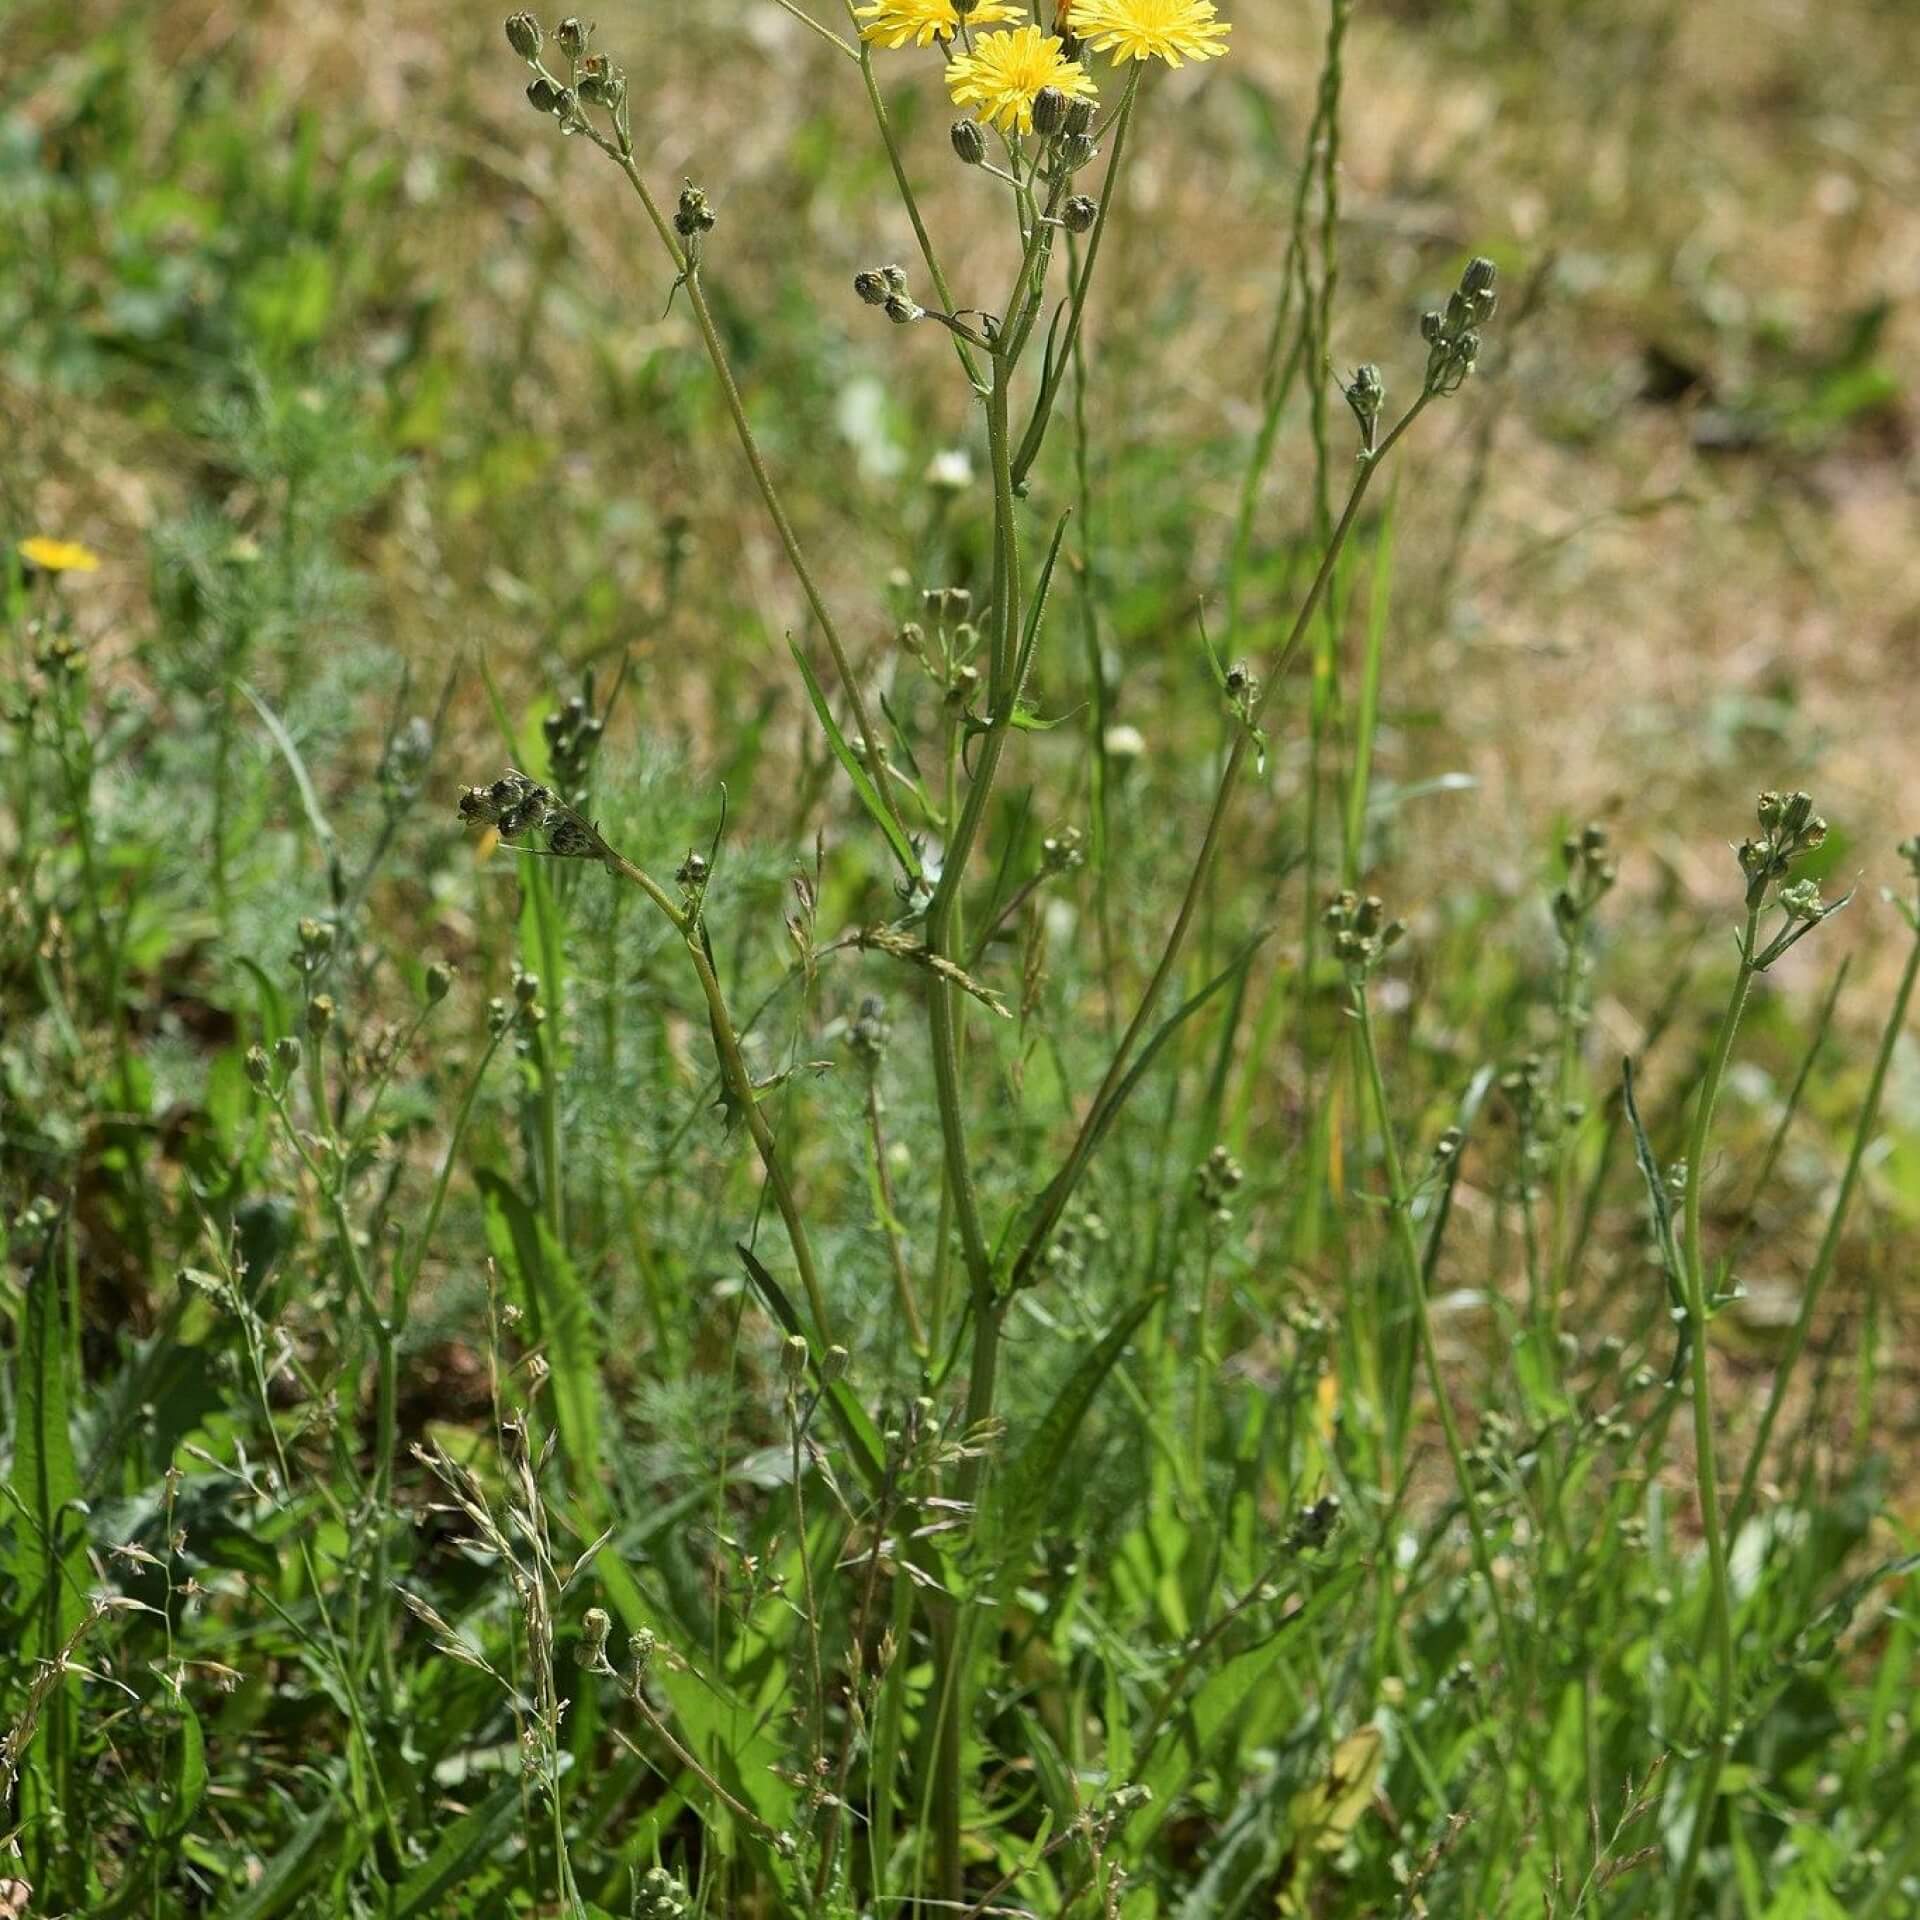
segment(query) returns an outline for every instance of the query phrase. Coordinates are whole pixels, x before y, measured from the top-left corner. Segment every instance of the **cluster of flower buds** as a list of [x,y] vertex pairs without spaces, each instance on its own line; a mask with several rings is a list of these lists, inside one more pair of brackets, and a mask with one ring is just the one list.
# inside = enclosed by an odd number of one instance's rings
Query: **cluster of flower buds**
[[1492,261],[1478,255],[1468,263],[1457,289],[1450,295],[1446,308],[1423,313],[1420,332],[1430,348],[1425,387],[1432,395],[1448,395],[1457,391],[1474,369],[1480,347],[1481,331],[1495,313],[1497,269]]
[[677,233],[685,240],[694,241],[713,230],[717,218],[703,189],[689,180],[684,183],[678,201],[673,223]]
[[1822,900],[1817,882],[1807,877],[1793,882],[1786,879],[1793,862],[1824,844],[1828,832],[1827,821],[1815,814],[1810,796],[1801,791],[1783,796],[1770,790],[1760,796],[1757,811],[1760,837],[1743,842],[1737,854],[1747,884],[1745,900],[1750,913],[1758,914],[1770,893],[1783,918],[1777,933],[1762,950],[1749,956],[1755,971],[1765,971],[1804,936],[1849,903],[1851,892],[1831,905]]
[[543,728],[551,773],[561,795],[569,805],[577,806],[585,800],[590,767],[605,732],[605,720],[592,712],[586,699],[576,694],[564,706],[544,719]]
[[1562,1114],[1556,1107],[1545,1061],[1539,1053],[1530,1051],[1502,1073],[1497,1083],[1513,1114],[1520,1141],[1521,1184],[1523,1195],[1531,1197],[1552,1163],[1551,1142],[1557,1137],[1563,1120],[1580,1118],[1578,1113]]
[[1065,177],[1085,167],[1095,158],[1098,150],[1092,137],[1096,103],[1088,97],[1071,97],[1060,89],[1048,86],[1036,93],[1032,106],[1032,131],[1048,145],[1054,177]]
[[1328,904],[1322,915],[1323,924],[1334,933],[1333,952],[1356,980],[1365,980],[1388,950],[1397,944],[1407,931],[1403,920],[1385,918],[1384,902],[1377,896],[1360,897],[1350,891],[1343,891]]
[[513,769],[487,786],[467,788],[459,804],[460,817],[465,825],[496,828],[502,839],[510,841],[532,832],[544,833],[549,853],[562,858],[600,857],[606,851],[597,832],[548,788]]
[[324,970],[330,962],[336,942],[336,930],[333,923],[304,916],[297,924],[297,947],[290,957],[291,963],[298,972],[310,978]]
[[655,1866],[641,1876],[634,1888],[631,1911],[634,1920],[688,1920],[695,1910],[690,1895],[680,1879],[663,1867]]
[[877,268],[866,269],[855,276],[854,289],[863,303],[883,309],[888,319],[897,325],[907,325],[924,317],[924,310],[910,296],[905,270],[896,263]]
[[1085,863],[1084,836],[1078,826],[1068,826],[1058,833],[1044,838],[1041,847],[1044,870],[1050,874],[1063,874],[1077,869]]
[[1786,876],[1794,859],[1823,845],[1829,829],[1825,820],[1814,813],[1811,797],[1802,790],[1784,796],[1770,789],[1759,796],[1756,815],[1761,834],[1742,843],[1737,856],[1747,882],[1746,905],[1755,911],[1764,903],[1769,887]]
[[1563,883],[1552,898],[1553,920],[1563,939],[1572,943],[1599,903],[1617,882],[1617,866],[1611,857],[1606,829],[1591,823],[1578,834],[1567,836],[1560,849],[1565,871]]
[[282,1036],[275,1043],[270,1057],[266,1050],[257,1045],[250,1048],[244,1058],[243,1067],[249,1083],[258,1090],[281,1089],[298,1069],[302,1058],[301,1042],[292,1036]]
[[627,144],[627,81],[624,72],[605,55],[590,52],[593,26],[572,15],[563,19],[554,30],[553,45],[568,67],[564,78],[549,69],[543,59],[547,36],[536,16],[523,10],[508,17],[503,28],[510,48],[535,71],[526,91],[529,103],[539,112],[559,118],[564,133],[574,133],[588,126],[582,109],[597,108],[611,114],[623,150]]
[[1195,1170],[1196,1195],[1216,1228],[1224,1229],[1232,1224],[1231,1198],[1244,1183],[1244,1169],[1223,1143],[1212,1149],[1204,1162]]

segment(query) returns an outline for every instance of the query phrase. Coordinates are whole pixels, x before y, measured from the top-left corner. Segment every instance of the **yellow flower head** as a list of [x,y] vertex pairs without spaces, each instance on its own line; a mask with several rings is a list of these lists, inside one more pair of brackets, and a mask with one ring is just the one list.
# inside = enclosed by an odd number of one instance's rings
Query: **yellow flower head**
[[20,541],[15,551],[31,569],[48,574],[96,572],[100,564],[98,556],[82,544],[41,536],[35,536]]
[[1093,51],[1112,52],[1114,64],[1157,57],[1177,68],[1184,59],[1203,60],[1223,55],[1230,24],[1217,18],[1214,0],[1073,0],[1072,27]]
[[971,52],[951,60],[946,70],[949,89],[955,105],[974,107],[983,121],[1026,133],[1032,131],[1032,105],[1036,94],[1050,85],[1070,98],[1094,98],[1096,90],[1092,79],[1076,61],[1065,58],[1060,40],[1029,24],[1018,29],[982,35]]
[[[952,40],[961,19],[953,0],[873,0],[856,10],[863,38],[890,49],[899,49],[911,42],[925,48],[936,40]],[[1017,17],[1015,8],[998,0],[981,0],[968,17],[972,25],[989,24]]]

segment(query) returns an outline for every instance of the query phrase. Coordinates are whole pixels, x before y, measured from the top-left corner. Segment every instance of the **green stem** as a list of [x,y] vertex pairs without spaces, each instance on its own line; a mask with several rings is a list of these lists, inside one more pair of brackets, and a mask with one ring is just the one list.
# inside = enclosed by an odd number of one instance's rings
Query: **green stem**
[[1064,335],[1050,358],[1034,411],[1011,464],[1013,486],[1019,490],[1040,450],[1063,379],[1073,359],[1103,239],[1118,191],[1128,134],[1140,82],[1140,68],[1137,62],[1129,75],[1127,87],[1114,122],[1112,154],[1095,222],[1089,235],[1084,264],[1072,290]]
[[1221,846],[1233,796],[1254,735],[1276,693],[1282,670],[1311,625],[1375,473],[1433,396],[1424,392],[1359,468],[1343,512],[1289,633],[1272,661],[1250,725],[1237,733],[1220,779],[1205,832],[1182,902],[1158,964],[1122,1037],[1063,1166],[1047,1190],[1034,1223],[1010,1271],[1016,1286],[1045,1248],[1104,1128],[1107,1108],[1115,1098],[1156,1005],[1177,966]]
[[745,1061],[738,1034],[706,945],[704,928],[695,915],[682,908],[647,873],[611,848],[603,849],[610,871],[641,889],[680,933],[706,1000],[710,1030],[724,1086],[746,1122],[773,1193],[808,1300],[817,1335],[823,1346],[831,1343],[829,1317],[819,1273],[793,1185]]
[[[874,120],[887,152],[899,194],[914,231],[917,244],[942,308],[951,315],[957,307],[918,204],[873,68],[870,44],[862,40],[857,55]],[[982,392],[986,384],[968,341],[955,334],[955,348],[972,388]]]
[[1867,1149],[1877,1122],[1889,1069],[1904,1027],[1920,967],[1920,928],[1919,924],[1883,1035],[1842,1178],[1815,1261],[1806,1282],[1784,1354],[1776,1368],[1768,1398],[1727,1525],[1728,1538],[1736,1539],[1751,1511],[1771,1434],[1793,1373],[1805,1347],[1812,1319],[1836,1258],[1845,1223]]
[[1710,1578],[1709,1623],[1714,1655],[1714,1685],[1706,1757],[1681,1872],[1676,1880],[1671,1912],[1679,1920],[1687,1913],[1723,1768],[1733,1707],[1734,1651],[1731,1599],[1717,1480],[1709,1360],[1707,1278],[1701,1240],[1701,1207],[1704,1167],[1716,1105],[1755,971],[1759,908],[1748,909],[1736,982],[1720,1025],[1698,1097],[1689,1143],[1683,1206],[1682,1265],[1691,1340],[1691,1385],[1695,1435],[1696,1477]]
[[645,183],[631,152],[594,135],[594,139],[619,165],[633,187],[685,287],[695,319],[752,476],[796,578],[825,639],[867,755],[867,763],[884,810],[905,841],[907,833],[883,750],[883,737],[876,731],[849,657],[761,453],[699,277],[698,266],[684,252]]

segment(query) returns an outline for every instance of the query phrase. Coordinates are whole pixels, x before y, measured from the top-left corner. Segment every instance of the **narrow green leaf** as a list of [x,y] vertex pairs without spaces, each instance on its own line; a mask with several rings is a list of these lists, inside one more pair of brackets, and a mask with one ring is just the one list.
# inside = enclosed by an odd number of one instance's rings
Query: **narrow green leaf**
[[483,1169],[475,1175],[483,1200],[486,1238],[495,1258],[518,1286],[535,1341],[542,1346],[550,1366],[556,1420],[577,1476],[585,1485],[596,1481],[601,1457],[601,1409],[599,1375],[599,1333],[592,1307],[572,1264],[546,1225],[499,1174]]
[[303,1818],[257,1879],[238,1898],[219,1910],[221,1920],[266,1920],[290,1909],[304,1894],[317,1874],[329,1866],[342,1867],[341,1852],[359,1850],[362,1835],[350,1824],[340,1825],[338,1801],[331,1794]]
[[[28,1280],[15,1372],[15,1414],[10,1488],[19,1516],[7,1562],[11,1591],[9,1640],[27,1667],[36,1662],[55,1666],[81,1628],[90,1581],[77,1465],[71,1442],[60,1254],[68,1227],[64,1219],[49,1230]],[[30,1878],[56,1898],[69,1883],[73,1866],[50,1841],[47,1816],[72,1805],[77,1682],[67,1678],[54,1687],[43,1706],[21,1779],[18,1803]]]
[[1032,664],[1049,596],[1054,571],[1071,514],[1070,510],[1060,517],[1029,605],[1013,678],[1012,695],[1015,706],[1015,724],[1018,725],[1018,708]]
[[801,648],[789,634],[787,641],[817,716],[835,754],[867,811],[879,826],[910,879],[919,879],[919,864],[910,844],[889,816],[869,775],[854,755],[831,712],[830,706]]
[[430,1911],[436,1903],[480,1869],[504,1835],[518,1832],[522,1787],[518,1779],[510,1779],[445,1829],[431,1855],[410,1873],[397,1890],[392,1911],[395,1920]]
[[[884,1453],[879,1435],[862,1406],[842,1382],[836,1382],[824,1389],[823,1402],[853,1453],[859,1472],[870,1488],[878,1488],[885,1476]],[[810,1324],[802,1319],[784,1289],[747,1246],[737,1243],[735,1249],[764,1305],[789,1335],[809,1336]]]
[[241,692],[257,711],[291,773],[310,824],[323,851],[331,855],[335,842],[335,838],[303,760],[288,730],[262,697],[245,680],[237,682]]
[[1164,1289],[1149,1290],[1134,1301],[1095,1346],[1082,1356],[1043,1418],[1006,1471],[996,1479],[989,1500],[986,1534],[1003,1566],[1015,1572],[1044,1523],[1049,1505],[1060,1486],[1066,1455],[1097,1394],[1143,1320],[1164,1297]]
[[1676,1381],[1685,1373],[1695,1332],[1687,1312],[1685,1287],[1664,1178],[1644,1128],[1635,1098],[1632,1060],[1623,1058],[1623,1108],[1628,1121],[1636,1158],[1648,1195],[1655,1232],[1678,1332],[1675,1357],[1668,1378]]

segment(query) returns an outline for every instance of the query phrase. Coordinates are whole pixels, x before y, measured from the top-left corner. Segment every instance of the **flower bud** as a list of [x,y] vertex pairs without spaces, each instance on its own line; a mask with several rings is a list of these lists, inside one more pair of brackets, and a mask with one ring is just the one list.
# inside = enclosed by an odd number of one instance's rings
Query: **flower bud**
[[675,229],[684,239],[711,231],[716,223],[716,217],[703,190],[689,181],[683,186],[674,218]]
[[582,1667],[591,1671],[598,1671],[607,1668],[606,1650],[611,1628],[611,1617],[605,1609],[594,1607],[586,1610],[582,1620],[582,1633],[577,1659]]
[[505,22],[505,34],[511,49],[519,56],[530,61],[539,57],[544,37],[537,19],[530,13],[522,11],[509,16]]
[[820,1373],[823,1384],[832,1385],[845,1377],[850,1365],[850,1354],[844,1346],[834,1345],[829,1347],[821,1362]]
[[1067,200],[1061,212],[1062,223],[1071,234],[1084,234],[1094,225],[1098,211],[1097,203],[1087,195],[1076,195]]
[[318,1040],[327,1032],[332,1023],[335,1013],[335,1003],[330,995],[322,994],[314,997],[308,1002],[306,1010],[306,1026],[309,1037]]
[[[1094,123],[1095,103],[1091,98],[1077,97],[1069,101],[1065,118],[1064,130],[1070,137],[1086,137],[1090,132]],[[1065,57],[1072,58],[1073,54],[1069,51]],[[1066,37],[1062,31],[1063,42]]]
[[547,115],[560,112],[565,96],[563,90],[545,75],[536,76],[526,87],[526,96],[530,105],[537,111]]
[[540,984],[539,976],[535,973],[517,969],[512,982],[514,1001],[523,1009],[532,1006],[538,999]]
[[783,1375],[790,1381],[795,1382],[804,1377],[809,1362],[809,1346],[804,1336],[796,1334],[790,1336],[784,1341],[781,1352],[781,1367]]
[[567,16],[557,27],[555,36],[557,44],[564,55],[571,60],[579,60],[586,52],[592,29],[575,16]]
[[1463,274],[1460,284],[1461,291],[1470,296],[1490,292],[1494,289],[1497,278],[1497,268],[1491,260],[1483,256],[1475,256],[1468,264]]
[[883,306],[890,296],[885,271],[881,269],[869,269],[856,274],[854,281],[854,290],[862,301],[871,306]]
[[302,1054],[301,1041],[291,1036],[284,1036],[276,1041],[273,1053],[274,1064],[282,1074],[290,1074],[298,1068]]
[[923,317],[923,310],[907,296],[897,293],[888,295],[884,303],[885,316],[895,325],[908,325]]
[[1069,99],[1057,86],[1043,86],[1036,94],[1030,109],[1032,126],[1035,133],[1044,138],[1050,139],[1064,129]]
[[983,163],[988,151],[985,133],[980,123],[973,118],[963,118],[953,123],[950,136],[955,154],[965,166],[977,166]]
[[264,1050],[257,1045],[248,1049],[243,1062],[247,1080],[257,1089],[264,1089],[269,1084],[270,1072],[268,1058]]
[[424,983],[428,1005],[436,1005],[445,998],[450,990],[453,979],[453,972],[445,963],[435,962],[429,965],[426,971]]

